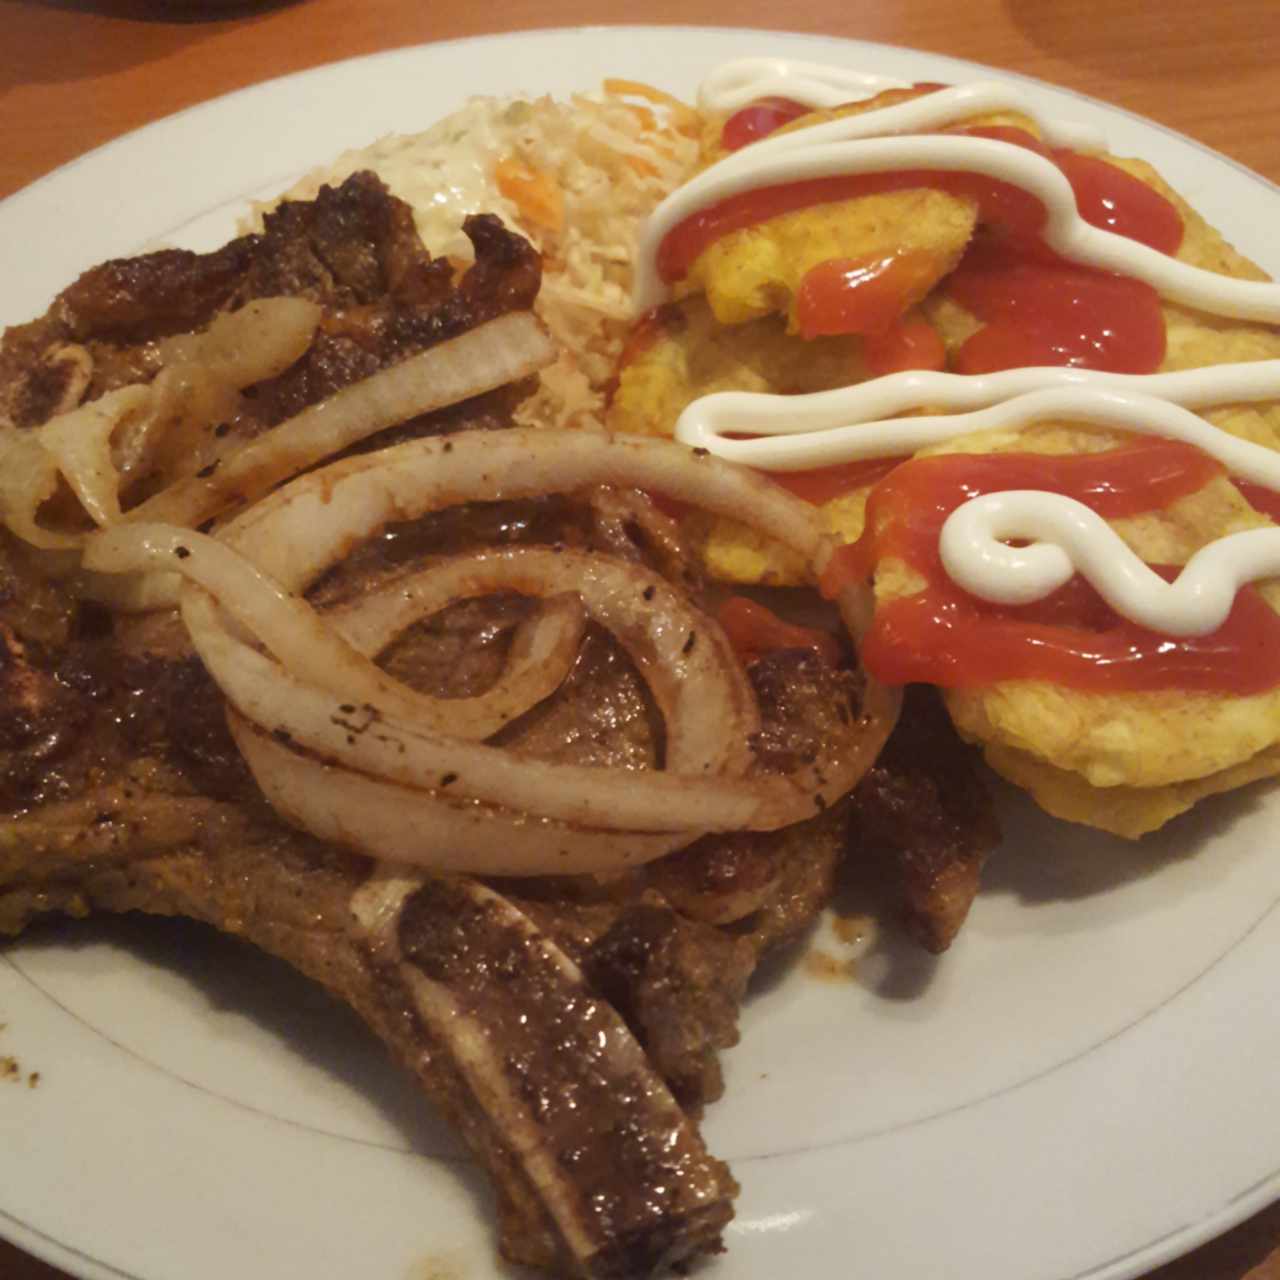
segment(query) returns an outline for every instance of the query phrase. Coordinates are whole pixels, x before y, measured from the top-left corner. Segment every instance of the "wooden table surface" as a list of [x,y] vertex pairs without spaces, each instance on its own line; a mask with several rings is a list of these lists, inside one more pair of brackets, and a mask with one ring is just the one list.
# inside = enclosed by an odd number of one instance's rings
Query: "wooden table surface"
[[[99,144],[180,108],[276,75],[386,48],[496,31],[609,22],[613,8],[582,0],[319,0],[241,7],[132,0],[0,0],[0,198]],[[781,28],[881,41],[969,58],[1033,75],[1155,118],[1280,183],[1280,0],[1163,0],[1159,5],[1098,0],[792,0],[647,0],[626,10],[626,21]],[[1280,1280],[1280,1205],[1153,1275],[1154,1280]],[[0,1242],[0,1280],[66,1280],[62,1273]]]

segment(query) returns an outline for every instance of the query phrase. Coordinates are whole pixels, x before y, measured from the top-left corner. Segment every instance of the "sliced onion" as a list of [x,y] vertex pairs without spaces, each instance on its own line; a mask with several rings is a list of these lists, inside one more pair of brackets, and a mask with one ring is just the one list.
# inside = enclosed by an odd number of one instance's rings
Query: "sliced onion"
[[191,365],[201,368],[215,381],[240,389],[279,375],[307,351],[324,314],[321,305],[302,297],[278,296],[250,300],[238,309],[220,314],[202,332],[163,339],[158,345],[163,366]]
[[[824,563],[832,544],[810,506],[760,476],[671,442],[648,437],[614,437],[573,432],[522,429],[419,440],[366,456],[348,459],[298,480],[260,502],[228,525],[224,535],[230,543],[252,549],[262,567],[290,589],[298,591],[389,522],[413,519],[448,506],[475,500],[510,500],[606,485],[655,492],[741,521],[795,551],[810,564]],[[835,801],[872,761],[858,753],[846,763],[827,759],[791,778],[763,777],[752,779],[755,817],[740,825],[772,830],[811,815],[816,805]],[[873,691],[866,740],[873,742],[884,720],[882,742],[896,718],[892,696]],[[656,775],[647,775],[639,790],[656,785]],[[707,821],[708,829],[733,829],[723,826]]]
[[[381,707],[303,682],[229,632],[212,597],[189,589],[183,596],[183,616],[202,660],[232,705],[267,731],[279,730],[320,758],[378,777],[429,790],[448,786],[449,793],[588,826],[655,831],[730,829],[753,825],[773,778],[742,786],[708,773],[635,772],[561,764],[522,758],[503,749],[467,742],[385,712]],[[702,732],[706,721],[692,720],[698,743],[716,756],[739,749]]]
[[112,459],[111,438],[122,423],[146,409],[151,393],[146,386],[126,386],[57,416],[36,429],[8,428],[0,439],[0,513],[6,526],[26,543],[51,551],[79,546],[83,533],[51,530],[38,523],[37,516],[42,505],[55,495],[62,475],[91,518],[101,526],[119,518],[119,475]]
[[[567,592],[545,598],[536,612],[515,627],[505,669],[497,682],[482,694],[448,699],[451,732],[470,741],[487,738],[549,697],[563,684],[576,662],[586,623],[586,610],[579,595]],[[455,589],[459,566],[451,561],[394,582],[357,600],[325,611],[325,621],[361,653],[375,658],[414,622],[437,614],[471,593]]]
[[452,739],[385,715],[375,707],[349,703],[292,678],[278,666],[222,629],[213,600],[199,592],[185,593],[183,614],[202,659],[233,707],[269,732],[276,731],[326,762],[419,789],[439,791],[587,827],[641,831],[770,830],[810,817],[843,794],[875,759],[881,709],[868,710],[859,749],[831,761],[816,760],[794,775],[738,778],[663,771],[604,769],[525,758],[499,748]]
[[308,350],[323,314],[321,306],[302,297],[277,297],[252,300],[236,310],[218,315],[204,331],[167,338],[157,345],[162,368],[147,388],[151,395],[147,411],[128,421],[113,440],[113,456],[120,475],[126,479],[144,474],[167,480],[212,460],[204,446],[197,461],[192,460],[191,443],[212,425],[232,420],[240,411],[242,389],[282,374]]
[[144,573],[113,573],[79,570],[69,576],[68,587],[76,597],[99,604],[118,613],[146,613],[177,607],[182,584],[181,575],[166,572]]
[[556,359],[556,345],[530,313],[509,313],[389,367],[340,391],[270,430],[226,458],[211,476],[184,479],[132,509],[125,518],[141,523],[160,522],[194,527],[226,508],[252,500],[289,477],[385,429],[528,377]]
[[[430,591],[432,605],[509,590],[531,596],[576,592],[590,617],[613,634],[646,679],[667,727],[667,768],[699,772],[746,768],[748,736],[759,728],[753,695],[722,633],[662,578],[643,567],[569,549],[513,548],[463,555],[396,583],[378,595],[398,595],[405,614],[424,615],[418,591]],[[330,614],[328,619],[342,625],[343,617]],[[378,596],[370,598],[381,609]]]
[[[698,575],[694,563],[682,540],[677,522],[661,511],[647,495],[637,490],[600,487],[590,493],[588,499],[594,516],[594,534],[610,553],[632,560],[641,559],[641,545],[653,557],[666,577],[675,581],[693,579]],[[637,544],[636,531],[643,535],[643,544]]]
[[[591,616],[612,632],[647,678],[667,724],[668,762],[671,768],[707,773],[747,765],[747,737],[758,728],[752,696],[723,634],[658,576],[642,568],[576,552],[521,548],[464,557],[426,572],[431,594],[414,599],[412,581],[395,587],[405,611],[393,619],[406,625],[440,597],[468,598],[508,589],[532,596],[577,591]],[[500,698],[491,709],[505,714],[478,732],[459,733],[457,701],[420,694],[382,671],[300,597],[288,595],[236,551],[208,536],[168,526],[120,526],[93,539],[85,553],[86,568],[124,572],[170,565],[223,602],[228,615],[264,644],[294,679],[350,703],[376,706],[381,716],[395,717],[452,737],[486,737],[512,718]],[[508,706],[518,715],[528,706]]]
[[[828,547],[811,508],[761,478],[666,441],[514,429],[419,441],[339,463],[299,478],[231,523],[205,556],[191,554],[197,541],[176,531],[121,530],[97,536],[90,557],[96,569],[168,565],[203,584],[183,590],[183,615],[197,650],[237,715],[257,727],[238,729],[265,790],[286,814],[320,834],[386,855],[366,833],[377,828],[401,858],[427,818],[444,824],[416,859],[439,866],[450,838],[466,842],[468,868],[499,831],[523,832],[545,822],[528,852],[488,852],[522,874],[563,872],[565,858],[596,869],[654,856],[712,830],[772,830],[812,816],[846,792],[872,763],[897,714],[894,694],[873,684],[867,690],[859,731],[791,774],[741,777],[751,760],[748,740],[758,722],[750,690],[720,630],[647,569],[574,552],[525,548],[466,557],[424,579],[432,594],[513,589],[544,595],[577,588],[591,613],[614,632],[646,676],[668,724],[667,769],[630,771],[553,763],[459,738],[370,685],[368,699],[354,693],[348,655],[338,673],[336,645],[363,662],[363,656],[342,637],[317,635],[325,625],[296,593],[384,526],[465,501],[515,498],[613,485],[655,491],[745,521],[814,562]],[[405,826],[373,810],[405,799],[412,792],[418,824]],[[378,604],[382,622],[366,633],[370,645],[414,610]],[[261,653],[239,633],[232,619],[251,628],[285,665]],[[234,549],[256,562],[250,575]]]
[[121,479],[113,461],[111,445],[112,437],[122,422],[144,409],[152,397],[147,386],[135,385],[121,388],[49,421],[39,429],[42,445],[55,459],[61,472],[91,518],[101,527],[120,518],[119,484]]
[[581,828],[496,807],[454,800],[325,764],[277,742],[234,711],[228,716],[233,737],[271,804],[282,816],[320,837],[374,857],[440,870],[504,876],[581,875],[635,866],[655,860],[689,843],[698,833],[652,834]]
[[[556,674],[555,669],[525,675],[524,688],[531,693],[543,690],[523,706],[512,691],[468,708],[476,700],[437,698],[418,692],[387,674],[304,599],[284,592],[242,555],[212,537],[172,526],[127,524],[105,531],[87,543],[83,562],[86,570],[124,574],[175,567],[182,577],[201,586],[224,603],[228,614],[276,657],[297,680],[340,697],[343,702],[376,703],[382,712],[418,722],[439,732],[465,737],[485,738],[554,690],[568,672],[571,658],[563,659],[555,683],[545,687]],[[400,630],[425,614],[426,608],[411,616],[397,615]],[[574,646],[581,633],[581,622],[568,640]],[[480,582],[471,595],[494,589]],[[396,633],[393,629],[373,652],[378,652]],[[164,576],[150,572],[143,581]],[[430,594],[421,603],[431,606]]]
[[61,533],[45,528],[37,520],[38,509],[57,492],[60,475],[56,459],[44,448],[36,431],[7,427],[0,436],[0,515],[9,530],[28,544],[49,551],[62,551],[78,547],[81,535]]
[[[121,519],[121,477],[138,467],[154,436],[166,434],[178,420],[202,427],[212,420],[208,414],[245,386],[283,371],[308,348],[322,311],[315,303],[295,298],[260,299],[216,319],[205,332],[162,342],[160,350],[165,366],[152,382],[126,385],[81,406],[67,408],[37,428],[17,433],[0,447],[0,463],[9,482],[0,481],[0,506],[5,524],[26,541],[45,549],[63,549],[80,544],[82,533],[47,530],[35,520],[40,506],[54,495],[60,474],[94,523],[103,527]],[[92,373],[92,358],[84,348],[66,346],[54,356],[75,366],[66,397],[79,399]]]
[[583,432],[534,429],[513,429],[422,439],[339,462],[300,478],[260,501],[227,525],[223,537],[249,555],[287,590],[298,591],[389,522],[408,520],[464,502],[515,500],[549,494],[562,494],[601,484],[644,489],[739,520],[787,546],[811,564],[828,539],[811,506],[761,476],[670,441],[646,437],[616,437]]
[[[875,605],[873,589],[870,582],[856,583],[849,582],[841,585],[835,597],[835,604],[846,629],[859,649],[867,636],[874,618]],[[826,570],[835,549],[835,543],[831,541],[822,547],[814,563],[817,576],[821,578]]]

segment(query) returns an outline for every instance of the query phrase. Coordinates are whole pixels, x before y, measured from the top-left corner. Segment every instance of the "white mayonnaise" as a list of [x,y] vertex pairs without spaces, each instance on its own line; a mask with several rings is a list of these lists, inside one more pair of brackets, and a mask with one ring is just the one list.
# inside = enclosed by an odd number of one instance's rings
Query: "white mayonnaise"
[[815,109],[866,100],[886,90],[910,87],[910,81],[822,64],[779,58],[756,57],[736,60],[723,64],[704,79],[698,94],[699,107],[706,112],[733,112],[763,98],[774,96],[787,98]]
[[[1192,411],[1216,405],[1280,400],[1280,359],[1150,375],[1123,375],[1068,368],[1027,368],[974,377],[920,371],[889,375],[853,387],[803,396],[718,393],[693,402],[676,423],[677,440],[765,470],[793,471],[870,458],[902,456],[971,432],[1063,419],[1185,441],[1214,456],[1234,475],[1280,492],[1280,453],[1223,432]],[[698,210],[745,191],[810,178],[914,168],[980,173],[1019,186],[1044,202],[1048,217],[1043,237],[1055,251],[1072,261],[1144,281],[1169,300],[1230,318],[1280,323],[1280,285],[1229,278],[1182,263],[1136,241],[1092,227],[1079,216],[1070,184],[1052,162],[1024,148],[988,139],[913,135],[994,111],[1016,110],[1033,117],[1050,143],[1094,150],[1102,144],[1093,133],[1043,120],[1016,86],[992,83],[963,86],[753,143],[707,169],[663,202],[649,221],[642,241],[636,280],[636,301],[647,309],[665,294],[656,270],[656,255],[666,233]],[[943,527],[940,546],[946,571],[967,592],[995,603],[1025,603],[1044,598],[1078,572],[1125,618],[1171,636],[1203,635],[1221,625],[1241,584],[1280,575],[1280,529],[1261,529],[1220,539],[1197,554],[1172,585],[1146,567],[1097,513],[1060,495],[1033,491],[985,495],[960,506]],[[890,86],[878,78],[776,58],[731,63],[709,76],[699,99],[710,110],[732,110],[764,95],[782,95],[815,108],[866,98]],[[901,416],[926,406],[945,411],[925,416]],[[1005,540],[1031,540],[1031,546],[1011,548]]]
[[[1280,528],[1246,530],[1215,540],[1194,554],[1171,584],[1154,572],[1121,540],[1104,519],[1084,504],[1062,495],[1033,490],[1015,490],[979,496],[958,507],[943,526],[939,546],[944,569],[966,591],[995,603],[1024,604],[1045,598],[1080,572],[1116,612],[1141,626],[1172,637],[1209,635],[1225,622],[1240,587],[1252,581],[1280,576]],[[1011,547],[1001,540],[1033,536],[1038,540],[1025,547]]]
[[[1215,427],[1190,409],[1224,403],[1257,403],[1280,399],[1280,359],[1149,375],[1130,375],[1057,367],[1022,368],[974,376],[925,371],[896,373],[847,388],[796,396],[721,391],[692,402],[677,419],[676,439],[762,470],[794,471],[874,458],[901,457],[973,432],[1014,427],[1051,419],[1075,421],[1179,440],[1205,450],[1236,475],[1280,492],[1280,454]],[[923,416],[896,416],[926,406],[947,411]],[[743,432],[757,438],[732,439]]]

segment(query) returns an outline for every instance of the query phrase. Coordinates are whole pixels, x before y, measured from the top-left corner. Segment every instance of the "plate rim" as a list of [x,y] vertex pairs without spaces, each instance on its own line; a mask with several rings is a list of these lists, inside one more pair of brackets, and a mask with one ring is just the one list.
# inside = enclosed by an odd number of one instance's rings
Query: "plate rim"
[[[535,40],[610,36],[632,31],[650,35],[697,32],[703,35],[740,38],[759,35],[812,44],[891,50],[970,70],[978,67],[1028,85],[1079,100],[1111,118],[1123,117],[1145,128],[1158,131],[1184,147],[1194,148],[1280,197],[1280,184],[1192,137],[1141,114],[1106,102],[1089,94],[1007,68],[990,66],[967,58],[907,46],[840,36],[764,27],[739,27],[710,24],[595,23],[564,27],[540,27],[517,31],[461,36],[439,41],[399,45],[270,77],[186,106],[110,139],[29,183],[0,202],[0,218],[30,198],[39,198],[53,185],[81,172],[82,168],[140,140],[180,126],[189,116],[213,112],[229,100],[277,91],[289,83],[324,77],[338,67],[368,66],[385,59],[435,54],[454,46],[481,46]],[[1130,1254],[1083,1273],[1096,1280],[1119,1280],[1171,1259],[1230,1228],[1280,1195],[1280,1166],[1270,1176],[1240,1192],[1216,1213],[1176,1230]],[[132,1272],[124,1272],[23,1224],[39,1243],[26,1244],[5,1230],[23,1249],[71,1271],[72,1265],[56,1256],[65,1253],[82,1269],[87,1263],[103,1270],[80,1272],[90,1280],[102,1277],[136,1279]],[[0,1218],[16,1225],[18,1221],[0,1207]]]

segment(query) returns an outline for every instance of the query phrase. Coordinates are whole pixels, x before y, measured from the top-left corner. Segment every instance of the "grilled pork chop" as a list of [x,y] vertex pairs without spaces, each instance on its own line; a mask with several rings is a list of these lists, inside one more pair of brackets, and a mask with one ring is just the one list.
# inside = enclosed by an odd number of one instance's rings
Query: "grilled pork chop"
[[[987,804],[955,740],[930,729],[930,762],[908,747],[844,802],[779,833],[706,837],[678,855],[624,876],[482,881],[382,866],[285,825],[261,797],[228,732],[221,699],[171,613],[135,619],[75,600],[24,545],[4,534],[0,552],[0,933],[16,934],[37,915],[105,910],[188,916],[250,940],[323,984],[354,1008],[462,1133],[495,1185],[505,1256],[571,1276],[638,1276],[718,1249],[737,1188],[727,1168],[704,1149],[695,1119],[722,1088],[718,1054],[737,1040],[737,1012],[759,957],[802,932],[829,897],[853,828],[866,843],[906,857],[908,898],[926,916],[943,879],[972,882],[991,835]],[[529,307],[538,285],[537,256],[490,218],[468,223],[478,261],[462,278],[421,250],[407,209],[365,174],[307,204],[287,204],[267,219],[265,232],[204,256],[170,252],[102,265],[67,290],[42,319],[9,332],[0,351],[0,410],[20,426],[155,373],[157,339],[207,324],[214,315],[257,297],[294,293],[321,303],[325,316],[311,349],[287,371],[253,388],[230,431],[248,438],[367,373],[509,310]],[[431,559],[481,545],[573,545],[656,564],[691,591],[698,583],[679,547],[653,539],[641,495],[596,492],[574,500],[474,505],[393,528],[312,591],[317,602],[348,597]],[[554,695],[502,732],[505,744],[547,758],[611,767],[651,768],[662,759],[661,721],[632,662],[605,633],[589,627],[572,673]],[[763,714],[755,751],[760,768],[784,772],[857,722],[860,678],[806,650],[783,650],[757,661],[748,672]],[[459,604],[412,629],[382,659],[398,677],[435,696],[471,696],[492,684],[533,602],[505,594]],[[503,424],[518,388],[398,427],[394,435]],[[946,926],[928,936],[935,947],[959,924],[951,895]],[[88,363],[63,358],[69,344],[89,353]]]
[[[6,719],[0,780],[9,813],[0,827],[0,932],[15,933],[39,913],[133,910],[198,918],[277,954],[354,1006],[462,1131],[498,1188],[507,1257],[573,1274],[642,1276],[664,1263],[716,1248],[736,1188],[726,1168],[705,1152],[692,1117],[721,1090],[717,1051],[735,1041],[737,1010],[758,953],[802,927],[826,898],[843,844],[843,814],[836,811],[770,839],[769,858],[793,867],[752,920],[726,931],[681,914],[640,874],[619,883],[524,881],[497,884],[384,869],[285,826],[259,797],[226,729],[218,692],[176,639],[98,616],[79,616],[63,648],[21,639],[12,625],[4,631]],[[526,742],[546,741],[545,718],[554,715],[562,753],[603,763],[654,751],[652,713],[638,675],[602,635],[595,634],[551,708],[518,732]],[[521,613],[520,602],[499,598],[435,620],[397,660],[421,685],[448,693],[483,683]],[[851,697],[850,678],[792,650],[758,665],[757,684],[780,682],[836,704]],[[766,731],[795,738],[822,725],[789,722],[782,706]],[[461,637],[476,656],[462,671],[452,661]]]

